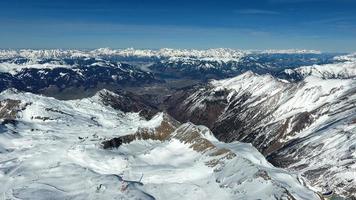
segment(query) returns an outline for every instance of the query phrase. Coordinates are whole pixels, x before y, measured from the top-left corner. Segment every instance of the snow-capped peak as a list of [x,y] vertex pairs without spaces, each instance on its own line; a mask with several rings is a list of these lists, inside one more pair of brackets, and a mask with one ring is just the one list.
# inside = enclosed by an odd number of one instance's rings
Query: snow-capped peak
[[216,81],[216,80],[212,81],[211,84],[217,91],[220,90],[226,89],[235,91],[238,93],[243,91],[250,92],[254,95],[259,95],[263,93],[266,94],[264,93],[272,94],[284,87],[287,83],[283,81],[281,81],[268,74],[263,75],[259,75],[251,71],[249,71],[242,74],[241,75],[228,79],[220,80]]
[[319,77],[325,79],[329,79],[336,78],[343,79],[352,78],[356,77],[356,53],[351,54],[333,57],[336,62],[336,63],[323,64],[323,65],[316,64],[309,66],[302,66],[295,69],[286,69],[283,71],[287,74],[292,75],[298,75],[304,77],[310,76],[311,75]]
[[347,61],[356,62],[356,52],[346,55],[336,56],[334,59],[338,61]]
[[317,50],[313,50],[299,49],[290,49],[280,50],[268,49],[270,50],[265,50],[261,51],[261,53],[272,54],[321,54],[322,52]]
[[38,50],[32,49],[10,50],[0,50],[0,58],[7,58],[22,57],[30,59],[43,58],[50,58],[73,57],[86,57],[109,56],[134,57],[144,57],[169,58],[173,57],[180,58],[193,58],[236,59],[240,58],[253,52],[256,53],[272,53],[295,54],[319,54],[319,51],[311,50],[274,50],[254,51],[233,49],[225,48],[207,49],[203,50],[191,49],[178,49],[164,48],[156,50],[152,49],[137,49],[131,48],[121,49],[99,48],[100,49],[88,50],[78,50],[48,49]]

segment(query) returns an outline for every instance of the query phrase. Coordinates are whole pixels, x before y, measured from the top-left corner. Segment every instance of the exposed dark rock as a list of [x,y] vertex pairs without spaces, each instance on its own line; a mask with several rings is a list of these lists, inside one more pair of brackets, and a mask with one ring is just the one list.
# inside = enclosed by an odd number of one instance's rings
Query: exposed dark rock
[[136,133],[122,136],[110,139],[103,142],[102,143],[104,149],[115,148],[117,148],[123,144],[126,144],[132,142],[132,141],[141,139],[146,140],[148,139],[164,141],[165,140],[173,133],[180,124],[180,123],[168,115],[167,114],[163,114],[163,119],[161,123],[158,127],[152,128],[140,128]]
[[[228,95],[228,91],[221,91],[211,94],[202,90],[200,94],[199,88],[194,88],[189,90],[181,90],[168,97],[163,103],[166,107],[167,112],[172,116],[181,122],[186,122],[190,121],[196,124],[204,125],[212,129],[212,126],[215,122],[227,105],[226,95]],[[203,101],[205,105],[204,109],[196,109],[191,112],[189,111],[189,107],[194,105],[197,103],[193,98],[189,99],[188,97],[198,90],[198,95],[204,96],[205,95],[211,95],[211,99]]]
[[1,123],[1,125],[12,124],[13,125],[17,125],[18,123],[18,121],[14,119],[4,119]]
[[59,113],[64,115],[73,116],[72,114],[66,113],[62,111],[52,108],[45,108],[46,111],[54,112]]
[[1,101],[0,102],[0,120],[2,125],[8,124],[12,124],[15,125],[19,122],[16,119],[18,113],[25,109],[29,104],[24,104],[22,105],[20,100],[6,99]]
[[21,101],[17,100],[8,99],[1,101],[0,102],[0,119],[15,119],[16,116],[18,111],[20,110],[20,105]]
[[221,159],[231,159],[237,155],[230,150],[223,148],[218,148],[211,142],[202,135],[205,134],[212,134],[208,128],[202,127],[197,126],[191,123],[186,123],[180,126],[180,124],[168,115],[164,113],[163,120],[159,126],[154,128],[147,128],[139,129],[136,133],[122,136],[106,140],[101,143],[103,148],[106,149],[119,148],[123,144],[127,144],[135,140],[146,140],[150,139],[154,140],[165,141],[169,140],[176,139],[182,142],[182,143],[189,144],[192,149],[198,152],[206,153],[213,158],[207,162],[206,161],[206,165],[213,167],[220,163]]
[[102,145],[104,149],[117,148],[122,145],[123,141],[123,140],[120,136],[119,138],[115,138],[102,142]]
[[120,90],[119,90],[114,93],[107,91],[101,91],[99,95],[102,101],[105,105],[110,106],[115,109],[120,110],[124,112],[139,112],[140,116],[144,117],[146,119],[150,119],[158,112],[158,108],[153,105],[140,96],[137,95],[131,92]]

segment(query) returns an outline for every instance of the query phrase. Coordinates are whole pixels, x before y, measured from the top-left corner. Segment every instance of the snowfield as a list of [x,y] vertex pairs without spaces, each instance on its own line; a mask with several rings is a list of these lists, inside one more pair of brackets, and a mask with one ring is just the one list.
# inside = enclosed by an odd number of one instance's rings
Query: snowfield
[[[135,140],[116,149],[104,150],[101,145],[102,141],[115,137],[133,134],[140,128],[153,129],[159,126],[164,119],[163,114],[159,113],[150,120],[145,120],[136,113],[125,113],[103,105],[98,94],[90,98],[78,100],[62,101],[29,93],[23,93],[12,90],[6,90],[0,94],[0,101],[4,102],[9,99],[22,101],[17,107],[21,107],[14,121],[4,121],[0,127],[0,196],[4,199],[185,199],[283,199],[291,198],[300,199],[319,199],[318,195],[303,185],[303,181],[295,174],[290,173],[285,170],[273,167],[255,148],[248,144],[237,142],[227,144],[217,141],[210,131],[206,128],[189,123],[181,125],[172,135],[171,139],[161,141],[157,140]],[[228,158],[216,156],[211,157],[211,150],[201,152],[191,147],[203,140],[214,145],[214,149],[228,149],[234,157]],[[190,131],[196,131],[200,139],[191,143],[178,139],[182,133],[189,135]],[[210,166],[206,163],[217,158],[220,162],[215,166]],[[9,107],[1,103],[0,112]]]

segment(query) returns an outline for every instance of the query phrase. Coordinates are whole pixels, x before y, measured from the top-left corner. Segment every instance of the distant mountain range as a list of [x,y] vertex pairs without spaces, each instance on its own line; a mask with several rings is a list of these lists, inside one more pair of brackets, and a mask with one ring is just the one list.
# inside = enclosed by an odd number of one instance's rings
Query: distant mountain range
[[[341,62],[340,59],[349,59],[345,56],[335,59],[334,54],[323,54],[317,51],[297,50],[273,51],[246,51],[227,49],[189,50],[162,49],[158,50],[145,50],[125,49],[121,50],[101,49],[87,51],[77,50],[0,50],[0,91],[12,87],[24,91],[49,93],[47,91],[60,91],[71,88],[74,90],[78,88],[85,90],[92,89],[96,91],[105,88],[109,89],[146,84],[164,82],[168,79],[191,79],[205,82],[211,79],[220,79],[235,76],[250,71],[261,74],[269,73],[288,80],[298,80],[307,73],[316,73],[318,67],[310,72],[300,66],[320,65]],[[352,70],[327,72],[327,76],[351,76],[355,74]]]

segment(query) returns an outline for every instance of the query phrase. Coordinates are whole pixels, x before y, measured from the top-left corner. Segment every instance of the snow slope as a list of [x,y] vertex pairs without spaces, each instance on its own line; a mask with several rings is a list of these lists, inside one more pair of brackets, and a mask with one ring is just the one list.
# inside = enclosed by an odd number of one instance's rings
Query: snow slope
[[[131,143],[122,145],[118,149],[104,150],[101,145],[102,141],[112,138],[136,133],[140,129],[154,129],[160,125],[164,119],[163,114],[159,113],[148,121],[140,117],[138,113],[125,113],[106,106],[102,103],[99,94],[93,97],[79,100],[62,101],[29,93],[22,93],[12,90],[6,90],[0,94],[0,102],[8,99],[19,100],[24,108],[18,112],[15,121],[5,121],[3,118],[0,127],[0,181],[2,185],[0,189],[0,196],[5,199],[158,199],[283,199],[289,198],[302,199],[319,199],[316,194],[302,185],[295,174],[291,174],[284,170],[273,167],[250,145],[236,142],[232,144],[225,144],[217,141],[208,129],[190,124],[183,124],[173,133],[171,138],[163,141],[155,140],[135,140]],[[218,156],[212,156],[209,152],[217,148],[223,148],[230,149],[235,156],[228,158],[222,158]],[[202,152],[193,147],[200,144],[201,140],[214,144],[214,148]],[[198,139],[194,142],[187,140],[192,130],[196,131]],[[206,164],[213,159],[219,159],[219,164],[213,167]]]
[[286,69],[284,72],[290,75],[296,76],[297,75],[304,77],[310,76],[310,75],[319,77],[324,79],[341,78],[346,79],[351,78],[355,78],[356,76],[356,54],[350,54],[348,55],[338,56],[333,59],[336,61],[335,63],[320,65],[303,66],[295,69]]
[[323,191],[327,184],[336,193],[344,197],[355,196],[355,184],[356,180],[354,175],[356,168],[355,162],[356,158],[355,149],[356,108],[356,79],[352,78],[345,79],[327,78],[311,75],[298,82],[290,82],[278,79],[270,75],[259,75],[252,72],[248,72],[233,78],[210,82],[208,86],[196,89],[185,95],[178,96],[181,103],[172,104],[173,109],[169,110],[172,115],[182,121],[190,120],[197,124],[203,124],[210,127],[218,139],[227,142],[239,141],[250,142],[274,164],[281,167],[288,168],[300,174],[308,179],[311,186],[315,187],[317,191]]

